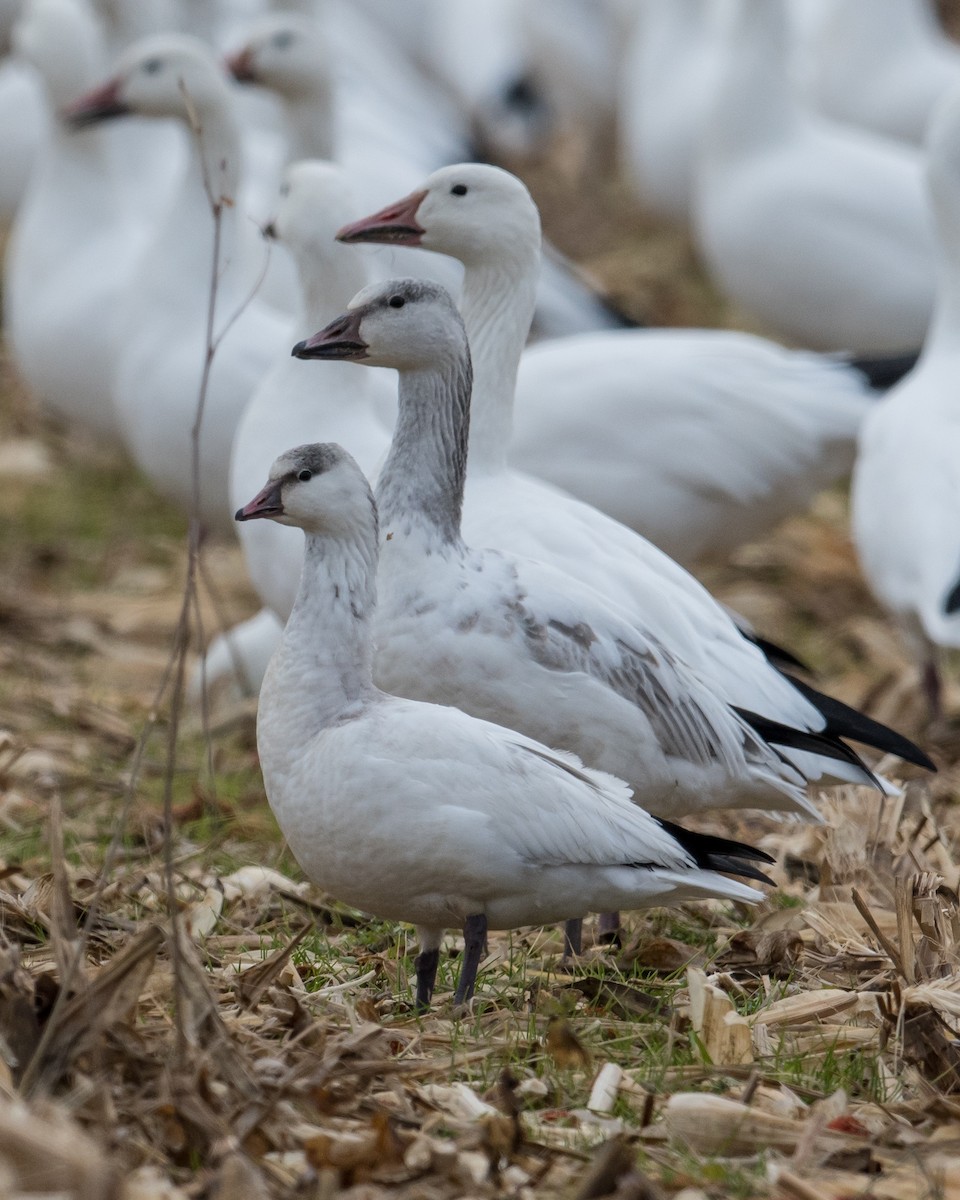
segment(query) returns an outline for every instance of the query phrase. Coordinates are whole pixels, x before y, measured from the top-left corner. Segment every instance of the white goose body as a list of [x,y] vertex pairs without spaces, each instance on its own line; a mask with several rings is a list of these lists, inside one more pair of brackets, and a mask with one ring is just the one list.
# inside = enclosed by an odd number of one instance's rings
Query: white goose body
[[654,329],[577,335],[529,347],[520,362],[509,460],[518,467],[561,488],[638,531],[672,558],[689,566],[707,559],[725,559],[735,547],[761,536],[786,517],[805,510],[816,494],[846,475],[852,466],[858,429],[874,398],[867,379],[853,366],[815,354],[787,350],[765,339],[731,331]]
[[960,505],[960,406],[955,402],[960,358],[960,176],[956,163],[960,142],[960,91],[954,90],[937,110],[928,139],[928,181],[939,227],[942,256],[937,306],[917,369],[872,412],[863,426],[852,486],[853,534],[864,571],[875,594],[900,624],[918,660],[934,663],[938,647],[960,647],[960,529],[956,520]]
[[698,174],[695,221],[698,243],[712,274],[724,293],[779,333],[809,348],[867,353],[898,352],[921,344],[932,306],[935,276],[935,246],[932,221],[923,187],[920,157],[912,147],[827,120],[803,109],[789,79],[787,20],[783,0],[737,0],[725,66]]
[[[762,856],[718,839],[705,854],[684,847],[712,840],[668,830],[632,803],[626,786],[522,735],[447,708],[391,697],[374,688],[371,673],[377,542],[376,511],[368,486],[351,458],[336,446],[309,446],[287,453],[273,467],[267,487],[237,515],[240,520],[266,515],[306,529],[304,568],[296,604],[263,684],[258,715],[258,747],[267,795],[283,834],[308,877],[336,897],[375,915],[417,924],[425,957],[437,949],[443,927],[479,921],[483,927],[504,928],[583,915],[593,909],[634,907],[708,895],[755,901],[759,893],[704,869],[708,863],[738,857]],[[468,998],[473,981],[462,978],[458,999]],[[428,1001],[433,977],[417,996]]]
[[251,224],[236,205],[240,179],[240,146],[227,84],[203,43],[178,35],[159,35],[134,44],[121,59],[116,77],[96,93],[90,93],[73,110],[78,119],[95,120],[130,112],[188,122],[190,110],[199,118],[200,137],[190,135],[190,162],[172,206],[136,268],[137,287],[131,292],[123,316],[122,347],[114,379],[115,402],[125,439],[139,465],[162,493],[189,510],[192,498],[192,428],[195,420],[206,353],[206,330],[216,230],[209,196],[222,197],[217,304],[214,331],[218,344],[209,377],[200,440],[200,514],[206,528],[224,531],[231,528],[228,477],[234,432],[250,394],[289,337],[287,319],[253,297],[267,257]]
[[940,28],[935,5],[929,0],[828,0],[812,47],[809,92],[820,110],[832,118],[864,126],[882,134],[915,143],[922,143],[933,110],[940,97],[960,83],[960,47]]

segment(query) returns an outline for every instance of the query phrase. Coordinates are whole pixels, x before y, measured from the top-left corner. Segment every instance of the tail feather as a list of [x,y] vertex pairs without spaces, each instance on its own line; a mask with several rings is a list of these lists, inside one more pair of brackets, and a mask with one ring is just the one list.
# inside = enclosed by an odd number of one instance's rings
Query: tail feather
[[747,844],[717,836],[690,830],[663,819],[657,819],[662,828],[674,838],[693,858],[697,866],[769,884],[774,883],[771,879],[751,863],[756,862],[771,863],[775,861],[769,854]]

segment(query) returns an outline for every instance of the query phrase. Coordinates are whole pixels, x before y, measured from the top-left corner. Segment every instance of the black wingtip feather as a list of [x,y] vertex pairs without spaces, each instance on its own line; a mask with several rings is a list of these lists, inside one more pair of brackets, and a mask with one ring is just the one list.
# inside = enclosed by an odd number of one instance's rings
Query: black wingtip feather
[[960,609],[960,578],[958,578],[947,595],[944,602],[943,610],[946,615],[952,615]]
[[828,728],[822,731],[802,731],[756,714],[748,710],[735,707],[734,711],[745,721],[771,746],[801,750],[853,765],[864,775],[864,782],[883,790],[880,782],[854,750],[836,737]]
[[809,667],[790,651],[775,643],[754,633],[740,630],[744,637],[755,645],[774,666],[781,667],[787,667],[809,672]]
[[826,725],[822,733],[834,738],[845,737],[887,753],[892,753],[904,760],[932,772],[938,771],[935,763],[911,740],[844,703],[822,693],[790,675],[786,675],[792,685],[819,710],[826,720]]
[[691,855],[698,866],[705,868],[772,885],[774,881],[752,864],[753,862],[774,863],[775,859],[760,849],[734,840],[690,830],[663,819],[657,819],[660,826],[669,834]]
[[850,365],[864,375],[872,390],[885,391],[897,383],[915,367],[919,357],[919,350],[897,355],[878,357],[854,357],[849,359]]

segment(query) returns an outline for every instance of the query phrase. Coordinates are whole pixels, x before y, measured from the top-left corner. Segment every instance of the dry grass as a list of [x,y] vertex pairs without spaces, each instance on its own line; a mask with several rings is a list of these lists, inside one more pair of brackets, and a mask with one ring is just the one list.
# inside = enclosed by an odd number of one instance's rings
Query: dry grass
[[[406,932],[358,917],[302,883],[266,808],[256,762],[250,704],[220,708],[214,733],[212,778],[198,729],[181,730],[172,827],[164,829],[165,714],[153,712],[179,608],[185,561],[184,527],[116,456],[53,429],[7,379],[0,415],[0,991],[0,1194],[94,1198],[261,1197],[657,1196],[910,1197],[960,1195],[960,860],[954,807],[960,753],[955,730],[923,731],[911,669],[860,580],[847,536],[844,497],[835,493],[707,579],[717,593],[813,665],[823,687],[930,743],[943,769],[934,780],[913,779],[895,801],[852,788],[824,799],[825,828],[742,820],[730,832],[758,840],[777,857],[776,890],[758,913],[711,904],[631,917],[625,949],[590,947],[577,974],[562,973],[554,930],[493,937],[474,1012],[460,1023],[447,1017],[458,943],[448,939],[435,1016],[418,1020],[410,1011],[411,948]],[[593,193],[546,166],[530,175],[554,235],[635,312],[663,322],[737,323],[702,279],[683,235],[651,226],[613,183]],[[255,611],[236,548],[213,546],[205,556],[232,621]],[[178,921],[172,934],[163,869],[164,835],[172,839]],[[205,602],[205,628],[215,630],[218,616]],[[135,752],[142,744],[142,770],[131,784]]]

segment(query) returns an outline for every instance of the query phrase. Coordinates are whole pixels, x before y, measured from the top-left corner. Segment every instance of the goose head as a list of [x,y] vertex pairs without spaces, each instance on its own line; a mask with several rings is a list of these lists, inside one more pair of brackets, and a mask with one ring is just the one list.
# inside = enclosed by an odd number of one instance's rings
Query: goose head
[[295,357],[354,361],[406,371],[431,371],[446,363],[469,361],[467,338],[461,317],[449,293],[440,285],[425,280],[406,279],[375,283],[365,288],[354,297],[345,313],[312,337],[297,344],[292,352]]
[[479,264],[499,256],[513,257],[533,249],[539,254],[540,224],[538,209],[524,184],[511,173],[492,165],[469,163],[445,167],[431,174],[420,190],[366,218],[343,227],[336,236],[343,242],[381,242],[421,247],[457,258],[466,265]]
[[142,39],[132,45],[121,55],[112,78],[83,96],[68,108],[66,115],[73,125],[80,127],[114,117],[130,114],[159,118],[174,118],[191,122],[206,110],[229,104],[229,91],[226,79],[212,54],[202,41],[185,35],[161,34]]
[[356,537],[360,531],[368,532],[376,527],[376,511],[370,486],[354,459],[341,447],[334,443],[300,445],[277,458],[270,469],[267,483],[253,499],[234,514],[237,521],[268,519],[312,533],[344,538]]
[[305,16],[291,13],[285,13],[265,19],[256,24],[242,46],[227,57],[226,66],[237,82],[262,85],[290,99],[316,91],[318,84],[328,72],[328,52],[319,24]]
[[77,0],[28,0],[12,30],[12,48],[17,57],[29,63],[41,76],[55,109],[64,110],[84,92],[103,70],[105,51],[98,27],[90,11]]
[[279,191],[279,200],[274,217],[264,229],[264,236],[278,241],[289,248],[297,260],[308,254],[319,255],[328,258],[332,249],[344,255],[357,253],[334,245],[335,233],[353,207],[353,196],[344,171],[338,165],[319,160],[305,159],[292,164],[285,170]]

